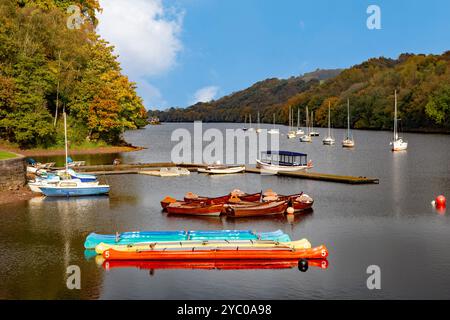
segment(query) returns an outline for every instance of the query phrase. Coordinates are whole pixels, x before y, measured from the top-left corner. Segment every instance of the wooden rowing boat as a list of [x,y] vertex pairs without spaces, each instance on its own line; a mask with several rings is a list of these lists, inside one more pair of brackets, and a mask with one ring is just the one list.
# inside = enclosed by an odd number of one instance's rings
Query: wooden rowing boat
[[179,202],[170,203],[166,208],[166,211],[170,214],[189,215],[212,216],[219,216],[223,209],[224,204],[211,204],[199,203]]
[[[175,269],[184,269],[217,270],[252,270],[275,269],[291,269],[297,267],[299,263],[298,259],[272,260],[207,260],[203,261],[195,260],[180,261],[176,260],[172,261],[156,261],[122,260],[104,260],[103,256],[98,256],[97,263],[102,266],[105,270],[109,270],[117,268],[135,268],[143,270],[156,270],[160,269],[164,270]],[[325,259],[310,259],[308,262],[309,267],[315,267],[323,269],[328,269],[328,261]]]
[[259,193],[251,194],[233,195],[231,194],[224,196],[209,198],[211,197],[196,196],[188,195],[184,197],[184,200],[177,200],[171,197],[165,197],[160,203],[163,210],[167,210],[167,207],[172,203],[177,203],[175,202],[184,203],[203,203],[208,205],[225,204],[234,198],[233,197],[243,201],[252,202],[260,201],[261,196],[261,192]]
[[281,200],[288,201],[288,206],[294,208],[294,212],[298,213],[299,212],[306,211],[312,209],[313,203],[314,205],[314,200],[310,197],[303,193],[299,193],[301,194],[297,194],[285,196],[281,195],[276,198],[281,201]]
[[133,252],[151,249],[182,249],[189,250],[205,248],[234,248],[238,247],[257,248],[279,248],[302,249],[306,249],[311,248],[311,243],[306,239],[296,241],[286,242],[255,240],[221,240],[191,241],[181,241],[155,242],[143,243],[132,245],[120,245],[101,243],[95,247],[96,253],[101,255],[105,250],[112,249],[119,251]]
[[229,204],[224,206],[224,210],[227,216],[232,217],[240,217],[263,216],[281,214],[285,213],[288,206],[288,201],[271,201],[273,202],[259,203],[249,203]]
[[123,251],[119,251],[112,249],[104,250],[103,257],[107,260],[212,260],[238,260],[242,259],[247,260],[261,260],[284,259],[325,259],[328,255],[328,249],[323,245],[318,247],[307,249],[273,248],[247,248],[243,247],[227,248],[207,248],[187,250],[183,249],[151,250],[146,250],[130,252]]
[[184,201],[187,202],[205,202],[208,204],[224,204],[228,202],[233,196],[240,199],[240,200],[245,201],[251,202],[260,201],[261,196],[261,192],[257,193],[251,194],[242,193],[244,194],[233,194],[231,193],[227,195],[218,197],[212,197],[214,198],[202,196],[189,195],[189,194],[184,197]]

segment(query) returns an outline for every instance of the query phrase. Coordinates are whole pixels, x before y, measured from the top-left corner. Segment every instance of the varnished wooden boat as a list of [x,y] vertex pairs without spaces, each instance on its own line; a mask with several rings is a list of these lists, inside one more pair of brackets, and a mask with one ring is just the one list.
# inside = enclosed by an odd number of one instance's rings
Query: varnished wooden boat
[[[163,210],[167,210],[167,207],[172,203],[177,203],[175,202],[184,203],[203,203],[209,205],[227,204],[233,197],[230,193],[229,195],[217,197],[212,198],[200,196],[195,198],[185,197],[184,200],[177,200],[171,197],[165,197],[160,203]],[[234,195],[234,197],[239,199],[243,201],[252,202],[260,201],[261,197],[261,192],[259,193],[238,195]]]
[[166,208],[166,211],[170,214],[189,215],[212,216],[219,216],[223,209],[224,204],[211,204],[199,203],[179,202],[170,203]]
[[[104,260],[103,256],[98,256],[97,263],[102,266],[105,270],[109,270],[117,268],[135,268],[143,270],[156,270],[183,269],[220,270],[252,270],[275,269],[291,269],[297,267],[299,262],[297,259],[274,260],[207,260],[203,261],[195,260],[179,261],[177,260],[169,261],[121,260]],[[315,267],[323,269],[328,269],[328,261],[325,259],[309,259],[308,262],[309,267]]]
[[[314,205],[314,200],[308,196],[303,193],[291,195],[286,196],[282,195],[278,196],[278,200],[283,200],[288,201],[288,205],[289,207],[293,207],[296,213],[309,210],[312,209],[313,203]],[[301,199],[304,198],[306,199]]]
[[271,248],[248,248],[244,247],[226,248],[207,248],[187,250],[181,249],[144,250],[131,252],[121,251],[117,251],[113,249],[108,249],[103,252],[103,257],[107,260],[241,260],[239,259],[248,260],[307,259],[325,259],[328,255],[328,249],[323,245],[318,247],[307,249]]
[[[185,197],[184,200],[186,202],[205,202],[208,204],[224,204],[228,202],[232,197],[232,193],[227,195],[219,197],[217,197],[209,198],[211,197],[200,196],[193,198]],[[261,196],[261,192],[257,193],[251,194],[233,195],[236,197],[243,201],[253,202],[258,201],[260,201]]]
[[224,205],[224,210],[227,216],[232,217],[240,217],[263,216],[281,214],[285,213],[288,206],[288,201],[273,201],[264,203],[232,204]]

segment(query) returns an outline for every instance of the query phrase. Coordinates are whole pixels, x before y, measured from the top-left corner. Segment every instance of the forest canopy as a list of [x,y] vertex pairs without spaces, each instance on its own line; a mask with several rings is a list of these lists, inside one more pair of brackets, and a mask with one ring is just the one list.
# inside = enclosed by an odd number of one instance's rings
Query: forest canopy
[[[166,111],[152,111],[149,115],[156,115],[163,121],[194,121],[192,120],[243,122],[245,115],[251,114],[254,120],[258,110],[264,122],[271,122],[273,114],[277,114],[277,122],[288,124],[289,108],[293,107],[295,116],[299,110],[304,121],[306,107],[315,112],[315,124],[327,127],[328,105],[331,104],[331,117],[333,127],[345,127],[347,119],[347,99],[350,99],[352,127],[363,129],[392,129],[394,108],[394,91],[398,91],[398,105],[403,128],[407,130],[450,132],[450,50],[440,55],[402,54],[396,59],[374,58],[344,70],[335,76],[323,81],[318,81],[313,79],[297,85],[295,93],[290,92],[275,100],[271,92],[267,87],[255,85],[247,89],[212,102],[198,104],[185,109],[173,108]],[[260,83],[273,83],[272,89],[277,88],[287,80],[270,79]],[[269,92],[268,103],[259,102],[255,99],[265,93]],[[250,95],[251,99],[239,99]]]
[[[136,93],[136,84],[132,82],[123,74],[112,46],[95,33],[96,21],[95,13],[101,10],[98,0],[0,0],[0,138],[25,148],[61,145],[63,140],[63,130],[62,113],[64,109],[68,116],[68,133],[71,144],[81,144],[87,141],[117,144],[122,141],[123,130],[140,128],[147,124],[146,113],[142,100]],[[81,22],[77,27],[68,28],[75,11],[66,10],[75,3],[80,9]]]

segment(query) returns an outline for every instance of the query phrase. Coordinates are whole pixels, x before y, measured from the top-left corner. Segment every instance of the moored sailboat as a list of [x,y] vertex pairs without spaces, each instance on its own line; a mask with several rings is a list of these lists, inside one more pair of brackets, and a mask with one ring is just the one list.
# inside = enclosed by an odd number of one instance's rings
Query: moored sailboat
[[310,136],[314,137],[315,136],[320,136],[320,133],[319,132],[314,130],[314,111],[312,111],[311,114],[311,127]]
[[276,124],[275,118],[275,114],[273,114],[273,128],[268,131],[268,134],[270,134],[274,135],[279,134],[279,129],[275,128],[275,122]]
[[408,142],[403,140],[403,138],[399,137],[398,133],[398,129],[397,108],[397,91],[395,91],[395,97],[394,118],[394,138],[392,142],[390,143],[392,151],[403,151],[407,150],[408,146]]
[[67,126],[67,119],[65,110],[63,114],[64,116],[65,144],[65,171],[59,174],[61,175],[70,177],[70,179],[58,181],[55,185],[47,185],[39,187],[40,191],[46,196],[51,197],[63,197],[82,196],[101,195],[108,194],[110,190],[110,185],[101,185],[91,180],[92,176],[85,175],[82,177],[90,181],[88,182],[84,182],[80,179],[73,179],[70,173],[76,173],[72,171],[69,171],[68,160]]
[[307,106],[306,109],[306,123],[307,131],[304,135],[299,138],[300,142],[305,142],[309,143],[312,142],[312,138],[310,134],[311,131],[309,117],[309,111]]
[[292,110],[293,112],[291,105],[289,108],[289,130],[287,134],[287,138],[290,139],[292,139],[296,137],[296,132],[297,131],[293,130],[293,115]]
[[333,145],[335,144],[335,140],[332,136],[331,131],[331,120],[330,103],[329,101],[328,116],[328,136],[323,139],[323,144],[326,145]]
[[348,112],[347,121],[347,135],[345,139],[343,140],[342,145],[345,148],[352,148],[355,146],[355,142],[352,135],[351,136],[350,123],[350,107],[349,98],[347,101],[347,114]]
[[297,112],[297,129],[296,134],[297,136],[301,136],[305,134],[304,129],[303,131],[300,125],[300,110],[298,107]]

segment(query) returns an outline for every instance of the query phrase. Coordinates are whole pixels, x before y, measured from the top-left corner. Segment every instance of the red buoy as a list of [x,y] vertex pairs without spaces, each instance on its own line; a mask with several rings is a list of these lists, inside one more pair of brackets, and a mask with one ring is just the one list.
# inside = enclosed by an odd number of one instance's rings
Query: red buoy
[[446,200],[445,196],[441,195],[440,195],[436,198],[435,203],[437,208],[445,208],[446,206]]

